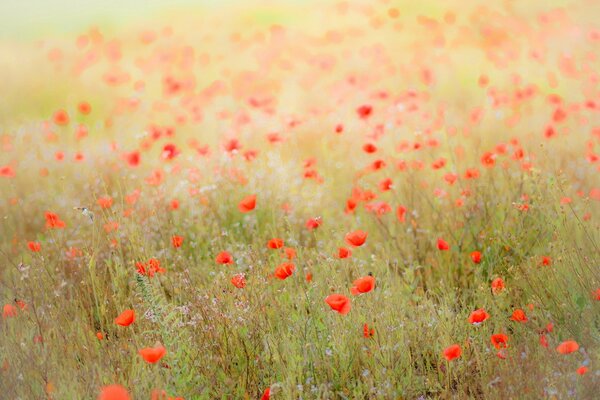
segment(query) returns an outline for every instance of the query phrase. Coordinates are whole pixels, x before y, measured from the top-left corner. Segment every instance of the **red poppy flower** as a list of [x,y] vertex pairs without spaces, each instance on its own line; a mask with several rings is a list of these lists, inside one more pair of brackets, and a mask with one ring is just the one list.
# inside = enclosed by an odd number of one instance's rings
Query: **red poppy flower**
[[135,320],[135,314],[134,310],[130,309],[128,309],[124,311],[113,321],[118,325],[123,326],[128,326],[132,324]]
[[249,212],[255,209],[256,205],[256,195],[249,195],[242,199],[238,205],[238,208],[240,212],[245,213]]
[[161,345],[153,348],[145,348],[140,350],[139,353],[146,362],[151,363],[155,363],[165,356],[167,350]]
[[231,254],[226,251],[221,251],[216,257],[216,261],[218,264],[227,265],[234,264],[234,260]]
[[97,400],[130,400],[131,398],[127,390],[123,386],[116,384],[112,385],[106,386],[101,389],[101,390],[98,396]]
[[352,254],[350,249],[342,247],[338,249],[338,257],[341,259],[349,258],[351,255]]
[[508,342],[508,336],[504,334],[493,334],[490,339],[492,344],[493,344],[496,349],[499,349],[508,347],[507,340]]
[[39,252],[41,249],[41,245],[39,242],[35,242],[31,241],[27,243],[29,249],[33,252]]
[[345,236],[345,241],[350,245],[356,247],[362,246],[365,242],[367,238],[367,232],[361,230],[357,230],[349,233]]
[[477,309],[471,313],[468,319],[469,323],[474,324],[480,324],[489,318],[491,316],[483,309]]
[[498,277],[499,278],[495,278],[491,283],[491,286],[493,294],[497,294],[504,290],[505,286],[503,279]]
[[178,235],[174,235],[173,237],[172,235],[171,241],[174,248],[178,248],[182,246],[184,239],[183,237]]
[[241,273],[234,275],[231,280],[231,283],[237,288],[244,288],[246,285],[246,280],[245,275],[244,273]]
[[275,271],[275,275],[278,279],[283,280],[287,278],[292,275],[295,269],[295,265],[291,263],[282,263],[277,267]]
[[284,242],[283,239],[277,238],[273,238],[268,241],[267,246],[270,249],[279,249],[283,247],[284,246]]
[[572,340],[566,340],[568,341],[564,341],[557,346],[556,351],[562,354],[569,354],[574,352],[578,350],[579,346],[577,342]]
[[461,356],[462,352],[461,347],[457,344],[455,344],[448,347],[443,351],[443,356],[447,359],[445,360],[451,361]]
[[305,225],[309,230],[313,230],[316,229],[321,226],[322,222],[322,218],[320,217],[313,217],[315,218],[310,218],[306,221]]
[[437,242],[437,246],[439,250],[443,251],[447,251],[450,248],[448,243],[442,239],[440,238],[438,238]]
[[471,258],[474,263],[478,264],[480,263],[482,259],[482,255],[481,252],[477,251],[473,251],[470,255]]
[[351,307],[350,299],[343,295],[339,294],[332,294],[325,299],[326,303],[331,307],[331,309],[345,316],[350,311]]
[[353,295],[357,295],[370,292],[375,286],[375,278],[372,276],[366,276],[353,281],[353,287],[349,289]]
[[528,319],[522,309],[515,309],[510,319],[517,322],[521,322],[523,323],[528,321]]

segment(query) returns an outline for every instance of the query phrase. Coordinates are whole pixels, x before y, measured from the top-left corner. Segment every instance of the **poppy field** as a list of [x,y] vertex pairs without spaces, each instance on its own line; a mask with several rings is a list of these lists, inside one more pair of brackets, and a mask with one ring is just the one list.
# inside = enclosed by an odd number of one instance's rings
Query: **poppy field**
[[588,399],[600,398],[600,4],[591,0],[474,1],[289,1],[187,3],[114,19],[18,34],[0,31],[0,302],[0,399],[174,400],[181,399]]

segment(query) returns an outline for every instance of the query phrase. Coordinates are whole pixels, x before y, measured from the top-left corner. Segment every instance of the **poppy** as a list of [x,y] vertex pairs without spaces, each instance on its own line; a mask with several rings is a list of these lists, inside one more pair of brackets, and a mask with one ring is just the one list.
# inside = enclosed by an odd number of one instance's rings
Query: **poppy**
[[572,340],[566,340],[568,341],[564,341],[557,346],[556,351],[560,353],[561,354],[569,354],[574,352],[578,350],[579,346],[577,342]]
[[358,247],[364,244],[367,238],[367,232],[361,230],[357,230],[346,234],[345,239],[346,243],[347,243],[352,246],[357,247]]
[[174,248],[178,248],[182,246],[184,239],[183,237],[178,235],[174,235],[173,237],[172,235],[171,241]]
[[548,256],[543,256],[541,259],[541,264],[544,266],[550,266],[552,263],[552,259]]
[[342,247],[341,246],[338,250],[338,257],[341,259],[349,258],[351,255],[352,254],[350,249]]
[[14,305],[10,304],[5,304],[3,308],[3,318],[5,319],[11,317],[16,317],[17,313],[17,309]]
[[504,290],[505,286],[503,279],[498,277],[499,278],[495,278],[491,283],[491,287],[493,294],[497,294]]
[[345,316],[350,311],[351,307],[350,299],[343,295],[339,294],[332,294],[325,299],[325,301],[331,308],[333,310]]
[[5,166],[0,167],[0,176],[9,178],[13,178],[16,175],[14,170],[12,166],[7,165]]
[[295,257],[296,259],[296,251],[295,249],[290,247],[285,247],[284,250],[283,256],[290,260],[293,260]]
[[306,221],[305,225],[309,230],[313,230],[321,226],[322,222],[322,218],[320,217],[316,217],[314,218],[310,218]]
[[448,347],[443,351],[443,356],[447,359],[445,360],[451,361],[461,356],[462,351],[459,345],[455,344]]
[[231,283],[237,288],[244,288],[246,285],[246,281],[245,274],[241,273],[234,275],[231,279]]
[[130,400],[131,398],[127,390],[122,386],[117,384],[113,384],[115,385],[104,386],[101,390],[97,400]]
[[372,106],[368,105],[362,105],[356,109],[356,111],[358,115],[361,119],[366,119],[371,115],[373,110]]
[[108,197],[104,197],[98,198],[97,202],[100,207],[105,209],[111,207],[113,203],[113,199],[112,198],[107,196]]
[[278,279],[283,280],[287,278],[292,275],[295,269],[295,265],[291,263],[282,263],[277,267],[275,271],[275,275]]
[[369,327],[367,323],[366,322],[363,326],[363,335],[365,338],[369,338],[374,336],[375,332],[375,330],[371,328],[371,330]]
[[84,101],[81,101],[78,106],[78,110],[81,114],[86,115],[90,113],[91,111],[91,107],[89,103]]
[[405,222],[405,216],[407,211],[406,207],[402,206],[398,206],[396,211],[396,215],[399,222]]
[[528,321],[528,319],[522,309],[515,309],[510,319],[517,322],[521,322],[523,323]]
[[146,362],[151,363],[155,363],[159,361],[166,353],[166,349],[161,345],[153,348],[146,348],[139,350],[139,353]]
[[31,241],[27,243],[29,249],[33,252],[39,252],[41,249],[41,245],[39,242],[35,242]]
[[46,226],[48,228],[56,228],[60,229],[65,227],[67,225],[62,221],[61,221],[58,215],[54,213],[50,212],[45,212]]
[[469,323],[473,324],[474,325],[478,325],[486,320],[491,316],[483,309],[477,309],[471,313],[468,319]]
[[545,334],[541,334],[539,340],[540,345],[546,348],[549,346],[548,341],[548,340]]
[[273,238],[268,241],[267,246],[270,249],[279,249],[283,247],[284,246],[284,242],[283,239],[277,238]]
[[118,325],[123,326],[128,326],[132,324],[135,320],[135,314],[134,310],[130,309],[128,309],[124,311],[113,321]]
[[55,112],[53,116],[54,123],[57,125],[63,126],[68,124],[70,119],[68,114],[65,110],[61,109]]
[[261,400],[269,400],[270,398],[270,387],[266,389],[265,390],[261,398]]
[[437,248],[442,251],[446,251],[449,250],[449,245],[447,242],[440,238],[438,238],[437,243]]
[[478,264],[480,263],[482,259],[482,255],[481,252],[477,251],[473,251],[470,255],[471,258],[474,263]]
[[239,202],[238,207],[239,211],[243,213],[246,213],[251,211],[255,209],[256,203],[256,195],[249,195],[244,198]]
[[584,366],[579,367],[576,371],[578,373],[576,374],[583,375],[588,371],[588,367]]
[[232,256],[229,252],[225,251],[221,251],[216,257],[216,263],[224,265],[227,265],[234,264],[234,260]]
[[366,276],[353,281],[353,287],[349,289],[353,295],[357,295],[370,292],[375,286],[375,278],[372,276]]
[[508,347],[507,343],[508,339],[508,336],[504,334],[493,334],[490,339],[492,344],[496,349],[500,349]]

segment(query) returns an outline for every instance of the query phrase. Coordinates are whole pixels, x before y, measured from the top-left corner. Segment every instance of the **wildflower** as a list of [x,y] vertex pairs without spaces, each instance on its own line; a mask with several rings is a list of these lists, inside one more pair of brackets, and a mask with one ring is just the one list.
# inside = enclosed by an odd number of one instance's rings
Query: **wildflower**
[[333,310],[345,316],[350,311],[351,307],[350,299],[343,295],[339,294],[332,294],[325,299],[325,301],[331,308]]
[[237,288],[244,288],[246,285],[246,280],[245,275],[244,273],[241,273],[234,275],[231,280],[231,283]]
[[367,238],[367,232],[361,230],[357,230],[349,233],[345,236],[345,241],[350,245],[356,247],[358,247],[364,244]]
[[255,209],[256,203],[256,195],[249,195],[242,199],[238,205],[238,208],[240,212],[245,213],[249,212]]
[[504,334],[492,334],[490,338],[491,342],[496,349],[500,349],[508,347],[508,336]]
[[469,323],[473,324],[474,325],[478,325],[486,320],[491,316],[483,309],[477,309],[471,313],[468,319]]
[[451,361],[461,356],[462,351],[459,345],[455,344],[448,347],[443,351],[443,356],[447,359],[445,360]]
[[97,400],[130,400],[131,398],[127,390],[122,386],[117,384],[113,384],[115,385],[104,386],[101,390]]
[[358,279],[353,282],[353,286],[350,290],[353,295],[356,295],[370,292],[375,286],[375,278],[372,276],[367,276]]
[[225,251],[221,251],[216,257],[216,263],[224,265],[227,265],[234,264],[234,260],[232,256],[229,252]]
[[578,350],[579,346],[577,342],[572,340],[566,340],[568,341],[564,341],[557,346],[556,351],[560,353],[561,354],[569,354],[574,352]]
[[174,235],[171,239],[172,246],[175,248],[178,248],[182,246],[184,239],[183,237],[178,235]]
[[528,319],[522,309],[515,309],[510,319],[517,322],[521,322],[523,323],[528,321]]
[[283,280],[287,279],[288,277],[292,275],[295,269],[295,265],[291,263],[282,263],[277,267],[275,271],[275,275],[278,279]]
[[153,348],[144,348],[138,351],[139,353],[146,362],[150,363],[154,363],[158,362],[162,358],[163,358],[166,353],[166,349],[161,345],[159,345]]
[[118,325],[123,326],[125,327],[131,325],[135,320],[135,314],[134,310],[130,309],[128,309],[124,311],[113,321]]

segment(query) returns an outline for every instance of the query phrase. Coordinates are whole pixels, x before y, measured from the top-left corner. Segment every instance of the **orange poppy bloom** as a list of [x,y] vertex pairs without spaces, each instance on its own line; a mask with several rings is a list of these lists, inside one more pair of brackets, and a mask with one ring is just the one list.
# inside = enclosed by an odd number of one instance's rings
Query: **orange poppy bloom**
[[457,344],[455,344],[448,347],[443,351],[443,356],[447,359],[445,360],[451,361],[461,356],[462,352],[461,347]]
[[226,251],[221,251],[216,257],[216,263],[224,265],[227,265],[234,264],[234,260],[231,254]]
[[292,275],[295,269],[295,265],[291,263],[282,263],[277,267],[275,271],[275,275],[278,279],[283,280],[287,278]]
[[283,239],[277,238],[273,238],[268,241],[267,246],[270,249],[279,249],[283,247],[284,246],[284,242]]
[[504,290],[505,286],[504,282],[502,278],[495,278],[491,283],[491,287],[493,294],[497,294]]
[[350,245],[356,247],[358,247],[364,244],[367,238],[367,232],[361,230],[357,230],[349,233],[345,236],[345,241]]
[[166,353],[166,349],[161,345],[153,348],[146,348],[139,350],[139,353],[146,362],[151,363],[155,363],[159,361]]
[[127,390],[123,386],[116,384],[112,385],[106,386],[102,388],[97,400],[130,400],[131,398]]
[[439,250],[443,251],[447,251],[450,248],[448,243],[442,239],[440,238],[438,238],[437,242],[437,246]]
[[231,282],[235,287],[240,288],[240,289],[245,287],[246,285],[246,283],[245,274],[241,273],[234,275],[231,280]]
[[372,276],[365,276],[354,281],[353,284],[354,285],[350,290],[353,295],[357,295],[370,292],[375,286],[375,278]]
[[491,316],[483,309],[477,309],[471,313],[468,319],[469,323],[476,325],[480,324],[489,318]]
[[477,264],[479,264],[480,263],[482,259],[482,255],[481,252],[477,251],[473,251],[470,256],[473,262]]
[[339,294],[332,294],[325,299],[326,303],[331,307],[331,309],[343,315],[347,314],[350,311],[351,307],[350,299],[343,295]]
[[338,249],[338,257],[341,259],[349,258],[351,255],[352,254],[350,249],[341,247],[341,248]]
[[504,334],[493,334],[490,339],[492,344],[493,344],[496,349],[499,349],[508,347],[507,343],[508,339],[508,336]]
[[172,235],[171,241],[174,248],[178,248],[182,246],[184,239],[183,237],[178,235],[174,235],[173,237]]
[[579,346],[577,342],[572,340],[566,340],[568,341],[564,341],[557,346],[556,351],[562,354],[569,354],[574,352],[578,350]]
[[517,322],[521,322],[523,323],[528,321],[528,319],[522,309],[515,309],[510,319]]
[[39,252],[41,249],[41,244],[38,242],[33,242],[31,241],[27,244],[29,249],[33,252]]
[[255,209],[256,203],[256,195],[249,195],[241,200],[238,205],[238,208],[240,212],[245,213],[249,212]]
[[134,310],[130,309],[128,309],[124,311],[113,321],[118,325],[123,326],[128,326],[132,324],[135,320],[135,314]]

